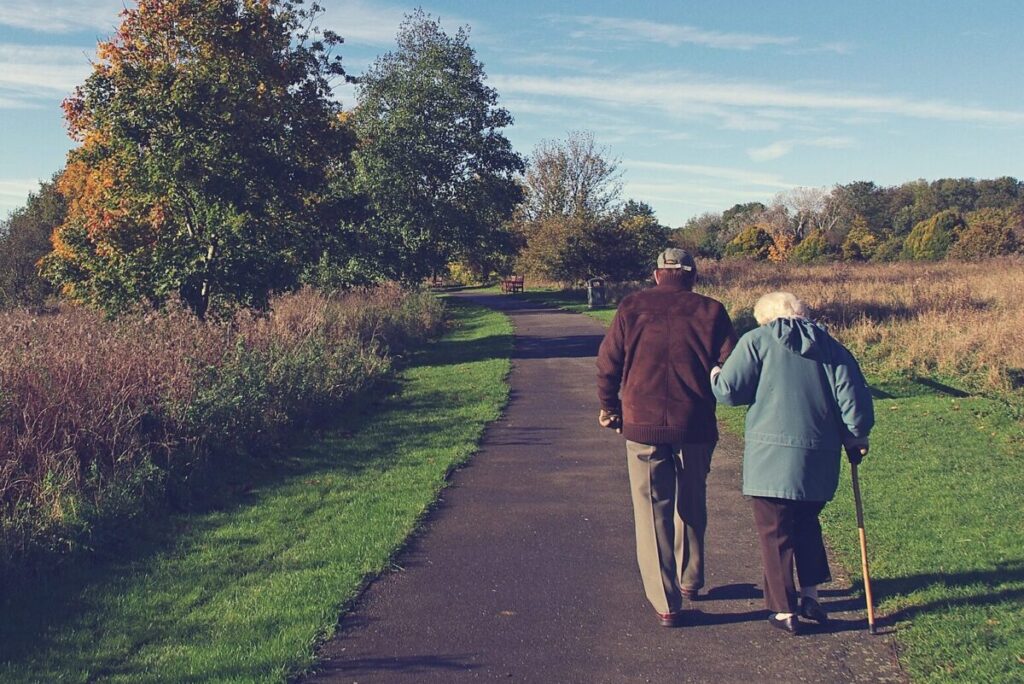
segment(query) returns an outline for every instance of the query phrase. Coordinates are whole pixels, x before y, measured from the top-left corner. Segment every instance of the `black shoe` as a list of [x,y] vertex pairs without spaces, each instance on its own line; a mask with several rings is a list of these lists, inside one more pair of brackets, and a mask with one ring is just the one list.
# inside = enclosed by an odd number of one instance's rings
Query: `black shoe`
[[675,612],[663,613],[658,612],[659,624],[663,627],[670,627],[670,628],[682,626],[683,622],[683,611],[673,611]]
[[801,632],[801,626],[799,621],[795,615],[782,619],[777,618],[775,614],[771,614],[768,619],[769,624],[773,627],[787,632],[791,635],[799,635]]
[[829,619],[828,615],[820,605],[817,600],[809,597],[802,597],[800,603],[800,616],[823,625],[827,623]]
[[692,590],[688,589],[682,589],[681,592],[683,598],[690,602],[694,602],[699,600],[699,590],[695,589]]

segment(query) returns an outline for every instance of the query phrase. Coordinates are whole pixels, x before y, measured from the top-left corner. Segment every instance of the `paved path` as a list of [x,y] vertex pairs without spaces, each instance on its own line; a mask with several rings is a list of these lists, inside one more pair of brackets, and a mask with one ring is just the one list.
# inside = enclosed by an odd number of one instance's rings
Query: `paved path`
[[631,511],[622,437],[597,428],[594,357],[604,328],[591,318],[497,295],[472,298],[510,314],[516,329],[510,404],[504,416],[488,429],[481,450],[469,465],[455,475],[438,508],[396,563],[402,568],[374,582],[340,623],[339,635],[322,649],[323,661],[313,682],[443,682],[496,679],[531,682],[731,682],[776,681],[843,682],[902,681],[889,635],[867,636],[861,614],[842,584],[823,591],[822,602],[836,618],[828,631],[795,638],[769,628],[761,597],[759,556],[749,508],[739,492],[740,441],[725,437],[716,452],[709,481],[708,594],[688,615],[689,627],[662,629],[644,597],[634,555]]

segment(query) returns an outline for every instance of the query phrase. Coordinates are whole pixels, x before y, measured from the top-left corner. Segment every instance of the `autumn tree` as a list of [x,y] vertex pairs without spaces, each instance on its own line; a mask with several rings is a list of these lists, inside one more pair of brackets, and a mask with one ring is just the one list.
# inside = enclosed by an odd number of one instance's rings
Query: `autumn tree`
[[366,196],[372,213],[368,236],[378,247],[383,274],[413,282],[444,269],[450,260],[465,256],[481,259],[480,251],[522,198],[515,176],[524,166],[502,130],[513,122],[509,112],[498,105],[498,93],[486,83],[485,71],[469,42],[468,28],[461,28],[452,36],[443,31],[439,21],[419,10],[407,16],[398,33],[396,50],[379,57],[360,80],[359,103],[353,118],[359,143],[355,156],[358,189]]
[[333,224],[330,178],[345,150],[337,119],[338,107],[331,96],[331,81],[344,75],[339,56],[331,55],[341,38],[313,27],[319,6],[301,7],[301,0],[144,0],[123,12],[121,25],[112,38],[99,44],[91,76],[63,103],[70,134],[82,144],[71,152],[59,187],[68,199],[68,217],[54,235],[54,251],[46,260],[46,271],[68,296],[114,312],[143,299],[156,305],[175,295],[202,318],[211,310],[236,306],[266,307],[270,293],[295,286],[303,266],[319,252],[323,227]]
[[965,218],[966,226],[948,252],[948,257],[956,259],[975,260],[1009,254],[1017,250],[1019,246],[1014,228],[1024,220],[1021,215],[1010,209],[997,209],[987,208],[968,213]]

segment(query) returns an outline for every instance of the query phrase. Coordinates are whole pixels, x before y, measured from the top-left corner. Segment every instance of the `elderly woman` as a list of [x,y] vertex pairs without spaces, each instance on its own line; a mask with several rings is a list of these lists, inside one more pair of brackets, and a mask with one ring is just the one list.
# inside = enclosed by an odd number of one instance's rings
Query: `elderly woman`
[[[808,319],[807,307],[791,293],[775,292],[762,296],[753,309],[759,327],[745,334],[721,368],[711,370],[712,390],[719,401],[729,405],[750,405],[746,418],[743,470],[743,494],[750,497],[762,553],[766,605],[771,613],[768,624],[796,635],[801,631],[799,616],[823,624],[829,619],[817,600],[817,586],[831,579],[818,516],[837,489],[840,469],[840,452],[843,445],[854,462],[867,453],[868,435],[874,421],[872,400],[863,376],[853,356],[822,327]],[[800,586],[799,602],[793,578],[794,562]]]

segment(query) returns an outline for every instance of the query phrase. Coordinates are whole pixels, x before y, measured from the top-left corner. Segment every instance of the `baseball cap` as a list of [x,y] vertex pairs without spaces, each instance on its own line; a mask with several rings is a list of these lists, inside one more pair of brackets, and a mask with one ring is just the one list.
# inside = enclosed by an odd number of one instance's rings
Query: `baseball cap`
[[693,258],[689,253],[682,249],[674,248],[669,248],[659,254],[657,260],[657,269],[681,269],[685,271],[695,271],[695,262]]

